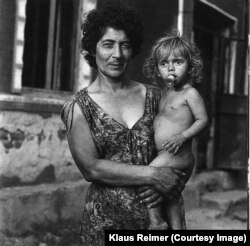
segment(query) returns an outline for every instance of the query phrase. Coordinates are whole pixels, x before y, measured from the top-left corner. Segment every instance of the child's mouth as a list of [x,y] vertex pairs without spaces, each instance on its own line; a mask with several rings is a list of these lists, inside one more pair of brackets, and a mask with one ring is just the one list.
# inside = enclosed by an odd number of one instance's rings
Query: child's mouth
[[175,78],[173,75],[169,75],[167,78],[167,85],[171,87],[173,87],[174,86]]

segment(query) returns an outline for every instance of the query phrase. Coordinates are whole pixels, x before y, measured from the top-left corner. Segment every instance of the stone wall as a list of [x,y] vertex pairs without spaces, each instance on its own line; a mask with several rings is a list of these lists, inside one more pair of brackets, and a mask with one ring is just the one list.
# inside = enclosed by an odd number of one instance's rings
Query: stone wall
[[68,226],[79,232],[80,223],[87,189],[89,185],[84,179],[74,163],[69,150],[66,135],[63,124],[58,113],[39,113],[16,111],[0,111],[0,229],[5,235],[12,236],[20,236],[28,234],[38,234],[42,231],[51,231],[51,228],[63,227]]
[[34,113],[2,111],[0,114],[0,170],[0,187],[4,187],[26,185],[31,185],[45,183],[59,182],[77,180],[82,177],[74,164],[70,153],[63,124],[60,119],[59,115],[55,114],[34,114]]

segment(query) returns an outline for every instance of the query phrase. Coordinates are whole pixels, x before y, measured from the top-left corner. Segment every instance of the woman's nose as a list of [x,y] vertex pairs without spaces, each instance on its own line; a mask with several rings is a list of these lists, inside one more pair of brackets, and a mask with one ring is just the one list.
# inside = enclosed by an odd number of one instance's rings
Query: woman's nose
[[113,57],[119,58],[120,56],[121,58],[121,50],[119,45],[115,45],[113,51]]

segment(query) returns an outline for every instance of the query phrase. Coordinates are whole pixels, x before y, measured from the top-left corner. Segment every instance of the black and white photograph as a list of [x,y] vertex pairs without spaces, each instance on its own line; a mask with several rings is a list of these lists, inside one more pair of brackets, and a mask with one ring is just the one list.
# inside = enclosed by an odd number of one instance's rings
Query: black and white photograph
[[247,243],[249,224],[249,190],[250,184],[249,134],[250,26],[250,0],[0,0],[0,246],[94,246],[131,245],[163,245],[175,243],[182,245],[190,243],[210,244],[231,243]]

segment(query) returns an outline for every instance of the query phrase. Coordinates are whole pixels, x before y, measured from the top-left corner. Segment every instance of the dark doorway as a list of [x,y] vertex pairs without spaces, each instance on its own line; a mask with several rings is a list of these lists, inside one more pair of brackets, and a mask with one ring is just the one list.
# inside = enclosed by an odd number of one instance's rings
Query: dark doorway
[[[245,65],[239,70],[236,65],[237,58],[240,54],[239,50],[242,50],[242,43],[232,38],[233,30],[234,20],[227,15],[225,15],[208,5],[199,1],[195,1],[194,10],[194,39],[198,46],[202,50],[201,54],[204,61],[204,76],[202,84],[198,86],[206,102],[209,115],[211,120],[210,125],[210,129],[198,140],[198,153],[201,153],[198,168],[202,169],[208,166],[211,168],[231,170],[241,170],[246,168],[246,153],[247,139],[246,135],[247,129],[247,120],[246,116],[247,110],[246,97],[238,94],[236,83],[241,83],[244,77]],[[237,80],[236,82],[235,72],[237,68]]]

